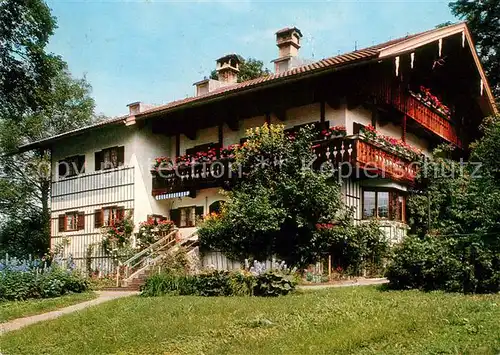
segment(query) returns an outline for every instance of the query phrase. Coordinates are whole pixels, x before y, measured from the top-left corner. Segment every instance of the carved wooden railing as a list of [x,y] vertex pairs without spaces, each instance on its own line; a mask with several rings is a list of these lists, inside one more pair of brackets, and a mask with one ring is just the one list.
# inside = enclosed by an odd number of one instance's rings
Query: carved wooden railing
[[418,98],[409,92],[400,88],[382,83],[374,90],[379,104],[385,104],[393,107],[428,130],[451,143],[461,147],[462,143],[458,135],[456,127],[450,119],[435,109],[425,104]]
[[400,180],[413,182],[417,173],[416,166],[412,161],[387,151],[373,143],[361,140],[356,140],[356,162],[366,170],[370,169],[375,171],[378,174],[386,175],[394,180]]
[[180,165],[174,169],[170,170],[165,170],[153,172],[153,195],[158,195],[166,193],[171,193],[185,191],[189,191],[193,189],[200,189],[221,186],[225,183],[229,183],[238,177],[238,172],[233,171],[231,166],[232,162],[228,159],[221,159],[213,162],[197,163],[189,166],[185,165]]
[[370,177],[386,177],[391,179],[400,181],[413,182],[417,173],[417,168],[412,159],[389,148],[361,137],[353,136],[354,137],[336,138],[319,142],[313,146],[313,151],[315,155],[316,159],[313,165],[314,169],[320,169],[322,164],[326,162],[331,163],[334,167],[344,171],[348,171],[351,177],[355,178]]

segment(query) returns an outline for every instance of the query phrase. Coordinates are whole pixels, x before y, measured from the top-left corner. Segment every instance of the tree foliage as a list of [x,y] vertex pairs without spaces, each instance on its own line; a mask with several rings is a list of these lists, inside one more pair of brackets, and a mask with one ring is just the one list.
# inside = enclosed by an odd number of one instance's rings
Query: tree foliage
[[265,125],[247,132],[249,137],[245,144],[236,150],[236,161],[244,175],[232,191],[227,193],[228,198],[222,209],[221,214],[207,217],[199,230],[200,239],[203,246],[224,252],[229,256],[240,260],[251,257],[262,260],[275,256],[291,265],[304,265],[314,262],[332,250],[333,242],[332,236],[324,232],[325,229],[336,229],[340,235],[346,236],[344,228],[354,228],[351,213],[341,200],[339,183],[328,174],[317,172],[307,168],[309,162],[312,158],[310,146],[315,134],[309,129],[303,129],[294,135],[288,137],[283,130],[283,126]]
[[471,31],[476,44],[490,83],[496,97],[500,97],[500,1],[496,0],[483,0],[479,1],[461,0],[457,0],[449,4],[453,14],[462,19],[466,20]]
[[388,275],[394,288],[404,288],[441,289],[451,291],[476,292],[498,292],[500,288],[500,176],[499,172],[500,158],[498,152],[500,137],[500,117],[487,118],[482,127],[484,136],[472,146],[471,160],[469,164],[461,164],[446,158],[444,149],[437,151],[433,160],[424,166],[420,173],[421,189],[427,192],[423,194],[418,192],[410,196],[408,203],[409,221],[416,238],[410,238],[397,250]]
[[0,5],[0,118],[7,118],[19,120],[21,115],[29,111],[35,111],[44,104],[45,92],[50,89],[51,79],[61,68],[62,62],[58,57],[45,51],[46,45],[56,26],[56,20],[51,15],[50,10],[43,0],[3,0]]
[[[37,150],[14,155],[4,155],[0,160],[0,214],[4,217],[0,227],[0,249],[22,256],[28,253],[39,254],[44,252],[48,246],[49,240],[49,223],[50,169],[50,152],[43,150]],[[31,111],[22,115],[20,120],[0,119],[0,154],[12,152],[18,146],[87,125],[93,121],[94,101],[90,96],[91,88],[86,79],[74,79],[64,67],[50,81],[49,90],[43,93],[44,104],[35,111]]]
[[[252,58],[247,58],[249,59],[244,60],[240,63],[238,76],[237,77],[237,82],[243,82],[249,80],[258,78],[264,76],[271,74],[268,68],[264,68],[264,63],[260,60]],[[217,70],[213,70],[210,75],[210,79],[218,80]]]

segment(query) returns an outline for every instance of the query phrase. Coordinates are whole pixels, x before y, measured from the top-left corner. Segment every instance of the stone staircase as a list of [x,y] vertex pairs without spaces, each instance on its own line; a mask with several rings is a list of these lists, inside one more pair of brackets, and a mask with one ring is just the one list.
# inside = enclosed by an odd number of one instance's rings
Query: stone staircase
[[120,289],[139,290],[149,276],[160,270],[158,264],[168,256],[169,252],[179,247],[185,247],[188,253],[192,253],[198,245],[198,238],[196,230],[187,236],[182,236],[178,229],[175,229],[147,248],[136,254],[120,265],[119,270],[118,278]]

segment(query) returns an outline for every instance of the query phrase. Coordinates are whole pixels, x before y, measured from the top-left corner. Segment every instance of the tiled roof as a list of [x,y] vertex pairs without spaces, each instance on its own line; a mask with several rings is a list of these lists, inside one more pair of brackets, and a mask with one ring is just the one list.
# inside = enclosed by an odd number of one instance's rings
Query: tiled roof
[[[465,23],[460,23],[445,27],[434,29],[416,34],[406,36],[363,49],[340,55],[324,59],[283,72],[269,75],[258,78],[233,85],[220,88],[203,95],[178,100],[146,110],[136,115],[136,119],[144,119],[150,116],[168,112],[197,103],[201,103],[229,95],[252,90],[257,88],[308,75],[317,73],[322,71],[339,69],[351,64],[369,61],[377,58],[382,51],[392,46],[398,45],[410,40],[415,39],[420,40],[436,31],[436,35],[449,29],[466,29]],[[22,146],[18,151],[25,151],[36,148],[62,137],[75,135],[87,130],[96,128],[110,124],[115,124],[121,121],[124,122],[127,116],[123,116],[103,121],[93,125],[85,127]]]
[[336,69],[346,65],[369,60],[377,57],[381,50],[388,47],[428,33],[441,30],[439,29],[434,29],[428,31],[392,40],[363,49],[332,57],[291,69],[281,73],[272,74],[243,82],[234,85],[223,87],[199,96],[190,97],[180,100],[173,101],[164,105],[158,106],[142,112],[135,117],[140,118],[164,111],[168,111],[186,105],[197,102],[201,102],[208,99],[212,99],[232,93],[248,90],[261,86],[287,79],[293,77],[315,73],[323,70]]

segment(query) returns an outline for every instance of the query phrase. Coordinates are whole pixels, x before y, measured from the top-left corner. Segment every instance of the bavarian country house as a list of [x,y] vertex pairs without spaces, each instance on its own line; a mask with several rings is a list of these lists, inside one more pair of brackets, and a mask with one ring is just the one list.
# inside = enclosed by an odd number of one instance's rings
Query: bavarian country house
[[[102,274],[118,273],[118,279],[130,285],[154,267],[155,258],[146,258],[181,244],[194,256],[198,253],[197,223],[204,216],[219,210],[225,199],[224,190],[230,190],[236,180],[243,177],[229,167],[235,147],[244,144],[249,128],[280,124],[288,132],[294,132],[307,125],[317,130],[318,136],[311,149],[318,162],[329,162],[336,167],[349,162],[352,171],[342,175],[341,194],[346,205],[352,207],[356,224],[376,219],[389,241],[399,243],[407,233],[406,197],[417,175],[416,158],[429,155],[434,148],[443,143],[453,144],[456,158],[467,157],[469,143],[479,136],[478,127],[482,118],[495,112],[494,100],[466,25],[462,23],[408,36],[315,62],[300,56],[302,34],[298,28],[285,28],[276,32],[277,58],[273,61],[274,73],[241,83],[236,80],[242,58],[236,54],[222,55],[216,62],[217,79],[204,79],[194,84],[194,96],[157,106],[139,102],[129,103],[128,114],[23,146],[19,150],[50,149],[52,161],[51,216],[51,246],[61,248],[66,257],[71,256],[78,267]],[[128,260],[117,264],[114,259],[110,234],[117,223],[126,219],[134,222],[121,227],[133,236],[143,230],[161,229],[162,237],[147,248],[139,248],[141,240],[135,238]],[[225,269],[239,268],[240,264],[214,249],[199,256],[201,265]]]

